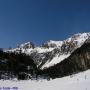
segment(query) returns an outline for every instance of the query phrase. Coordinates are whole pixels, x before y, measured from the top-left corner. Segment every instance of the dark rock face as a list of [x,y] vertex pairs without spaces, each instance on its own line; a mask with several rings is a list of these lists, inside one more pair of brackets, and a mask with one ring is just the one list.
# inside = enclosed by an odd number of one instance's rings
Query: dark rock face
[[52,78],[62,77],[68,75],[69,75],[80,72],[86,70],[90,68],[90,43],[85,43],[82,47],[77,49],[78,50],[74,50],[76,51],[72,53],[71,56],[60,63],[57,64],[57,65],[47,68],[49,69],[43,69],[45,70],[41,71],[41,74],[47,74]]
[[90,43],[90,35],[89,38],[84,42],[86,43]]

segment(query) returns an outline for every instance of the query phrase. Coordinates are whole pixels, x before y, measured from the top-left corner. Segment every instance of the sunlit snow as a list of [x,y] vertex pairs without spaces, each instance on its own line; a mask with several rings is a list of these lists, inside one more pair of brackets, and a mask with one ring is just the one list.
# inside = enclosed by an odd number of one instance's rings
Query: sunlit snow
[[74,75],[61,78],[58,78],[53,80],[47,81],[48,80],[43,80],[35,81],[37,80],[30,81],[32,80],[24,81],[11,81],[9,80],[5,81],[1,80],[0,83],[0,88],[4,87],[8,87],[13,88],[11,87],[15,87],[19,88],[15,90],[90,90],[90,70]]

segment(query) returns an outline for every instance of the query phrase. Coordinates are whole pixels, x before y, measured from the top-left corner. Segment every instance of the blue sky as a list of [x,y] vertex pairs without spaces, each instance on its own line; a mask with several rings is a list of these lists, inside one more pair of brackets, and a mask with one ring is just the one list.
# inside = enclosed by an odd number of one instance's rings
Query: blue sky
[[8,46],[14,47],[18,44],[29,41],[31,41],[38,45],[39,45],[43,42],[47,41],[48,40],[61,40],[65,39],[70,36],[76,33],[81,32],[89,32],[90,30],[90,1],[88,0],[0,0],[0,47],[4,47],[5,48],[10,47]]

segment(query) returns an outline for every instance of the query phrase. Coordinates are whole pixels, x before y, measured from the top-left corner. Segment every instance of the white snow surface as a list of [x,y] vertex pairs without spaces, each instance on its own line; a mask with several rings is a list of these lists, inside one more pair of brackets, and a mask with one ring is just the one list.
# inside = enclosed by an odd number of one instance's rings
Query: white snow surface
[[[80,74],[76,74],[74,75],[61,78],[59,78],[52,80],[49,81],[45,80],[40,80],[38,81],[34,80],[30,81],[32,80],[22,81],[13,81],[7,80],[5,81],[1,80],[0,83],[0,88],[7,87],[11,87],[9,88],[16,87],[19,89],[10,89],[9,90],[90,90],[90,70],[87,70],[87,71],[79,73]],[[4,89],[2,89],[0,90],[4,90]],[[6,90],[8,90],[8,89],[5,89]]]
[[[21,48],[22,52],[23,53],[27,53],[25,54],[29,55],[34,52],[41,53],[49,52],[53,50],[55,48],[49,48],[39,47],[35,47],[37,48],[32,49],[34,48],[25,49]],[[9,51],[10,52],[15,52],[13,51],[19,52],[20,48],[14,48],[16,49],[6,50],[5,52]]]
[[65,54],[61,55],[56,55],[50,62],[48,61],[40,68],[42,69],[47,68],[54,65],[59,63],[66,58],[70,56],[70,54]]
[[41,47],[37,47],[33,50],[35,50],[39,53],[43,53],[52,51],[54,48],[45,48]]
[[55,44],[57,48],[58,47],[61,47],[63,43],[63,41],[57,41],[51,40],[47,42],[49,47],[51,44]]
[[80,47],[86,40],[87,39],[90,37],[90,33],[80,33],[76,34],[69,38],[64,41],[71,42],[69,41],[77,42],[78,47]]

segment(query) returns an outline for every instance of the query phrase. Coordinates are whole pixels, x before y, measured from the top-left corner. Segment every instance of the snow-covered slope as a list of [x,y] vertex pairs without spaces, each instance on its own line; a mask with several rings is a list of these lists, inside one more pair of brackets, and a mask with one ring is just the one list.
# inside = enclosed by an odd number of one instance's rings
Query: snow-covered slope
[[63,41],[55,41],[51,40],[47,42],[42,44],[41,46],[35,47],[35,46],[34,44],[30,42],[23,44],[22,44],[16,48],[15,49],[7,50],[6,51],[12,52],[25,53],[31,56],[39,68],[40,67],[42,69],[52,66],[55,64],[59,63],[60,62],[71,55],[72,52],[83,45],[85,41],[89,38],[90,34],[90,33],[80,33],[76,34],[67,39]]
[[40,68],[43,69],[44,67],[48,67],[47,68],[60,62],[66,58],[70,56],[70,54],[65,54],[67,55],[64,54],[62,55],[58,56],[60,55],[56,55],[49,63],[48,61]]
[[[8,81],[3,81],[1,80],[0,82],[0,86],[1,90],[5,90],[1,88],[4,88],[2,87],[7,88],[12,88],[10,89],[4,89],[7,90],[90,90],[90,70],[83,72],[78,74],[66,77],[54,79],[55,80],[46,81],[48,80],[41,80],[37,81],[33,80],[32,82],[31,80],[25,81],[12,81],[6,80]],[[14,87],[16,87],[16,89],[11,89]]]

